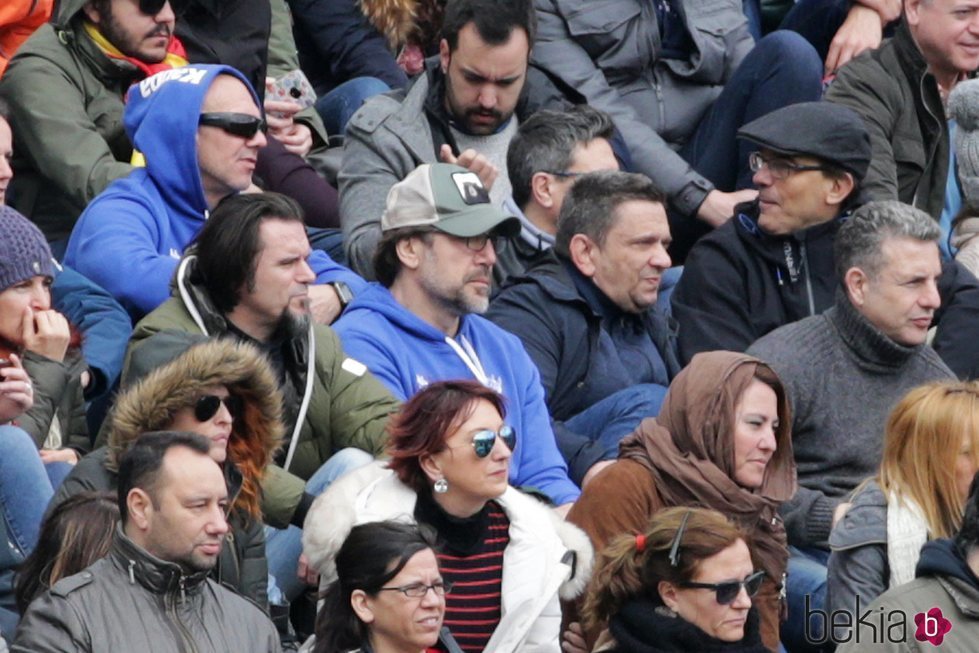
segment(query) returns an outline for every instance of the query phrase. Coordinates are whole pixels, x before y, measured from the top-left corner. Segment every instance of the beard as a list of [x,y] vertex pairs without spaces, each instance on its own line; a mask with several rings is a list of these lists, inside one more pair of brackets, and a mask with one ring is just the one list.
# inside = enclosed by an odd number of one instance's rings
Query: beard
[[166,24],[160,24],[152,30],[141,36],[136,36],[122,27],[111,12],[105,15],[97,28],[105,38],[126,56],[151,64],[163,61],[166,56],[166,52],[158,56],[149,56],[144,52],[140,52],[140,46],[145,39],[157,36],[165,36],[168,40],[172,39],[172,28]]

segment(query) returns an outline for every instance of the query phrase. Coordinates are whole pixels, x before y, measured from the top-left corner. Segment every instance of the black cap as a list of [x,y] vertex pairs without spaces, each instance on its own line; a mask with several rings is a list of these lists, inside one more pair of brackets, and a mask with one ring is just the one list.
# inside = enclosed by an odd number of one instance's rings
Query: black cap
[[806,102],[787,106],[765,115],[743,126],[738,132],[738,137],[754,142],[766,149],[792,156],[813,156],[850,172],[858,182],[864,179],[872,157],[872,153],[869,134],[860,116],[852,109],[829,102]]

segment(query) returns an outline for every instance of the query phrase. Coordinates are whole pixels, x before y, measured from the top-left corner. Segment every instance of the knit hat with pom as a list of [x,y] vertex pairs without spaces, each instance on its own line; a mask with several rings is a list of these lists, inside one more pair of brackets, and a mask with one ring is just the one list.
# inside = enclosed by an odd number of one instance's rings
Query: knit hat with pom
[[38,275],[50,276],[54,274],[51,251],[41,231],[29,220],[12,208],[0,205],[0,291]]

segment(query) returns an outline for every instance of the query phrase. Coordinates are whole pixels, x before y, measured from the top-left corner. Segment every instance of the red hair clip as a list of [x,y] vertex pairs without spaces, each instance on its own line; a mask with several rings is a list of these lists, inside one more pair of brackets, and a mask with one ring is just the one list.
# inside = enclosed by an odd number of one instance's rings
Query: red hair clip
[[635,538],[636,550],[640,553],[644,552],[646,544],[646,539],[645,535],[640,533],[641,534],[636,534]]

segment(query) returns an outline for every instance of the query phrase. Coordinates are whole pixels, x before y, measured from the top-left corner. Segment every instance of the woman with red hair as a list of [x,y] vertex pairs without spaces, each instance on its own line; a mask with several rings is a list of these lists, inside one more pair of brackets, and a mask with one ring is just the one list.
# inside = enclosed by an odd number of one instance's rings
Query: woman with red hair
[[77,493],[88,490],[115,490],[119,460],[143,433],[162,430],[190,431],[208,437],[212,443],[210,455],[223,468],[228,486],[228,519],[231,531],[211,576],[263,607],[267,605],[268,569],[260,504],[262,475],[279,443],[284,429],[281,422],[282,398],[272,370],[262,354],[251,345],[230,340],[212,340],[166,330],[154,336],[132,356],[120,396],[107,420],[108,444],[80,460],[53,498],[52,506]]

